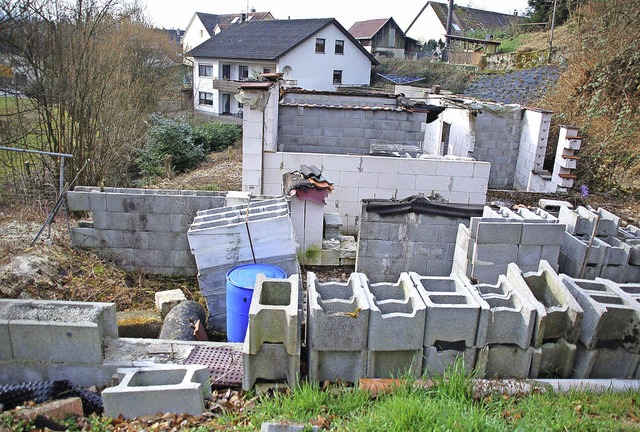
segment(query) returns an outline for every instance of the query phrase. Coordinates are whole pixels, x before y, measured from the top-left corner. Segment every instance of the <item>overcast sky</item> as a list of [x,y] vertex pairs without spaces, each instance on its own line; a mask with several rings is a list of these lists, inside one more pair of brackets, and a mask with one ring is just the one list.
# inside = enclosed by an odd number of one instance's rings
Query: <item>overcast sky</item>
[[[347,29],[356,21],[380,18],[393,17],[404,31],[425,4],[427,0],[398,0],[394,1],[384,0],[322,0],[318,1],[298,0],[249,0],[248,6],[259,11],[270,11],[276,19],[321,18],[334,17]],[[185,29],[194,12],[200,12],[224,14],[246,11],[248,0],[138,0],[146,9],[147,15],[157,27]],[[522,12],[527,8],[527,0],[455,0],[456,5],[470,7],[511,14],[515,10]],[[444,4],[447,0],[441,0]]]

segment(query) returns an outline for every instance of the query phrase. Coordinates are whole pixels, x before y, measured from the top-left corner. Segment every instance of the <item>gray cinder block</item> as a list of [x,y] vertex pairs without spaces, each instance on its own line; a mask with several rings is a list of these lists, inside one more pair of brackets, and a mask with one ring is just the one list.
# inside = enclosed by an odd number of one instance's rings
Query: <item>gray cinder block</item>
[[366,294],[369,305],[369,318],[368,347],[369,351],[392,351],[421,350],[423,345],[425,322],[425,305],[418,292],[415,288],[408,273],[402,273],[396,283],[370,283],[366,275],[360,274],[361,282]]
[[591,235],[597,221],[596,236],[616,235],[618,228],[620,219],[613,214],[601,208],[598,209],[597,212],[593,212],[584,207],[580,206],[576,210],[572,210],[564,206],[560,208],[560,212],[558,218],[561,224],[565,224],[568,232],[575,235]]
[[517,345],[523,349],[529,347],[535,323],[535,309],[528,299],[513,288],[506,277],[501,274],[496,285],[480,284],[470,287],[477,290],[482,299],[488,303],[489,309],[483,311],[480,320],[476,343],[476,347],[483,347],[487,345],[498,344],[504,345],[511,344]]
[[199,365],[186,365],[182,366],[169,366],[122,369],[117,370],[123,376],[121,382],[116,386],[103,389],[102,396],[106,416],[115,418],[121,416],[126,419],[155,414],[159,412],[165,413],[188,414],[195,416],[201,415],[205,411],[204,400],[211,395],[211,388],[207,367]]
[[257,379],[262,379],[270,381],[286,381],[290,388],[295,388],[298,382],[300,370],[300,345],[296,346],[296,351],[294,355],[288,354],[284,345],[280,344],[263,343],[260,347],[259,351],[255,354],[249,353],[249,339],[246,338],[243,348],[243,377],[242,386],[243,390],[250,390],[254,385]]
[[473,346],[460,351],[453,349],[440,349],[434,346],[429,346],[424,348],[423,362],[422,366],[424,375],[429,377],[440,376],[448,369],[454,366],[459,361],[461,361],[464,369],[468,374],[473,371],[476,361],[477,349]]
[[579,335],[583,317],[583,310],[571,294],[558,275],[546,261],[541,261],[537,272],[524,273],[514,264],[509,264],[507,278],[512,286],[528,299],[536,310],[535,324],[531,344],[535,347],[540,347],[544,341],[562,338],[572,344],[576,342]]
[[407,350],[381,351],[369,351],[367,358],[367,377],[372,378],[395,378],[405,376],[409,376],[417,378],[421,375],[423,350],[424,349]]
[[482,310],[488,310],[489,306],[478,294],[476,290],[470,288],[465,284],[465,280],[456,275],[452,275],[446,278],[420,276],[416,273],[410,273],[411,278],[426,306],[426,315],[423,347],[432,347],[438,342],[456,342],[463,341],[466,348],[475,346],[476,336]]
[[539,369],[541,350],[537,348],[528,347],[524,348],[514,345],[491,345],[479,350],[476,365],[476,369],[480,377],[491,378],[518,378],[523,379],[528,378],[533,365],[534,370]]
[[555,342],[548,342],[541,345],[540,348],[541,352],[539,365],[537,365],[537,369],[532,368],[529,375],[530,378],[546,378],[550,377],[569,378],[572,376],[575,358],[577,349],[575,344],[569,343],[563,339],[559,339]]
[[594,281],[581,279],[575,279],[565,275],[561,275],[562,280],[584,311],[583,320],[579,340],[590,350],[596,349],[601,343],[617,343],[626,350],[635,354],[640,352],[640,308],[637,302],[614,283],[608,280],[598,278]]
[[589,350],[582,344],[578,344],[572,377],[580,379],[589,378],[621,378],[626,379],[633,378],[637,367],[640,362],[640,355],[631,353],[620,347],[613,349],[609,349],[605,348]]
[[367,297],[361,283],[361,276],[353,272],[346,283],[327,282],[320,283],[313,272],[307,272],[308,313],[307,318],[307,339],[309,378],[313,383],[326,380],[335,381],[339,378],[345,381],[354,382],[366,375],[366,366],[369,308]]

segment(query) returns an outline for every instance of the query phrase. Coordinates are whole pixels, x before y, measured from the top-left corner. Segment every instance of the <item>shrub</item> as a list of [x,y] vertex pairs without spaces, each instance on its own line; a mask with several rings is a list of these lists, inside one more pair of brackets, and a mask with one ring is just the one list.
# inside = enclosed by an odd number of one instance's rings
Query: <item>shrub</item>
[[200,123],[193,126],[193,133],[194,143],[203,147],[207,152],[221,150],[231,146],[241,137],[242,131],[241,127],[235,124],[221,123]]
[[194,168],[206,157],[202,146],[195,143],[192,127],[186,121],[178,119],[170,119],[157,114],[152,114],[149,118],[149,126],[147,131],[146,144],[139,152],[136,161],[144,176],[162,176],[165,172],[165,164],[170,161],[170,169],[178,174]]

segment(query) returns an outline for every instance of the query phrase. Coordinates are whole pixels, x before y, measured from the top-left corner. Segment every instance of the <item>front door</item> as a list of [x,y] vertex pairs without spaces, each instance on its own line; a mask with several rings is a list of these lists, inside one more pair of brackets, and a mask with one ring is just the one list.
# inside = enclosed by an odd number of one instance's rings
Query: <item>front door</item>
[[230,109],[231,95],[229,94],[223,94],[222,97],[222,102],[223,106],[222,113],[225,114],[230,114],[231,110]]

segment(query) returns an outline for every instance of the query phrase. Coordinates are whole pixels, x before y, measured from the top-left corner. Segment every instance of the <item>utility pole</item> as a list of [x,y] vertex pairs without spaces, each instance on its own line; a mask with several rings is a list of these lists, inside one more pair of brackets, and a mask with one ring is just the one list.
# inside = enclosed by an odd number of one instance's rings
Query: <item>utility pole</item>
[[449,36],[451,34],[453,21],[453,14],[454,0],[449,0],[448,5],[447,24],[446,28],[445,43],[445,49],[449,50],[451,42]]
[[551,62],[552,57],[553,41],[554,33],[555,21],[557,5],[557,0],[553,0],[553,9],[552,18],[551,29],[549,45],[548,64],[552,63]]

